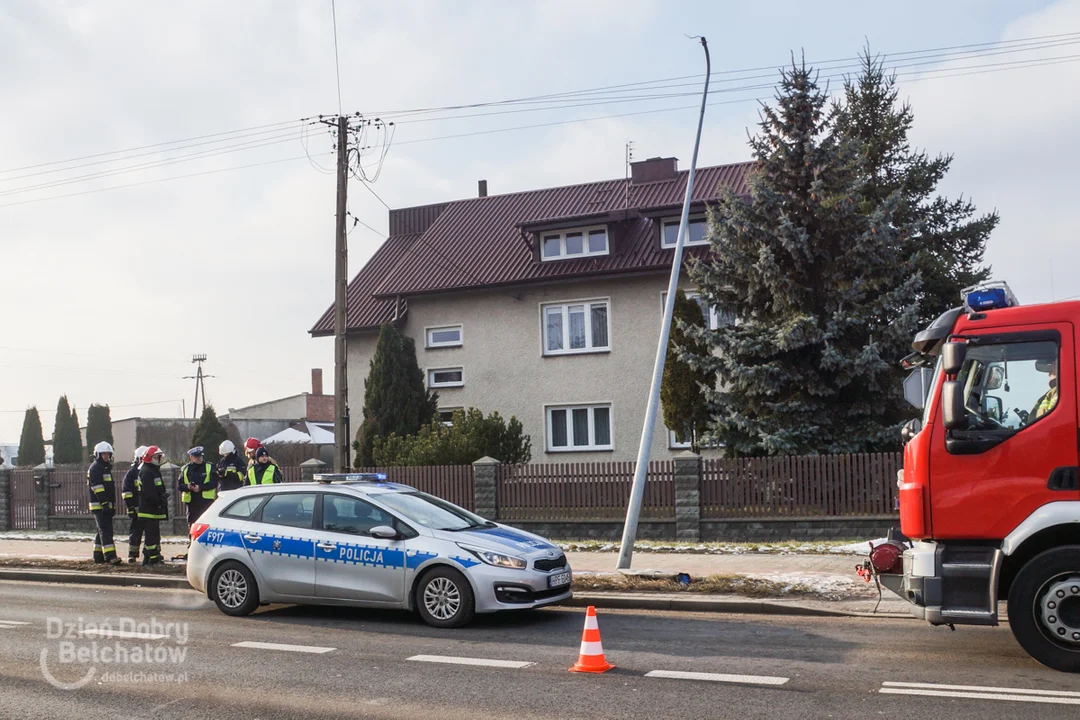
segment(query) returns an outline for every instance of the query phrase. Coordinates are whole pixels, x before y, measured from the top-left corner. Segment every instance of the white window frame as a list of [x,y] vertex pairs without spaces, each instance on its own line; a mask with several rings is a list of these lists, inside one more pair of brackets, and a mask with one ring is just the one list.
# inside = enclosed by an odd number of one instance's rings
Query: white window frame
[[[460,410],[464,410],[464,407],[460,406],[455,406],[453,407],[442,407],[438,408],[437,412],[440,417],[444,412],[452,414]],[[440,418],[440,422],[447,427],[452,427],[452,421],[446,420],[442,420]]]
[[[719,313],[716,307],[710,305],[707,322],[709,330],[716,330],[720,328],[719,319]],[[686,290],[682,290],[688,299],[695,299],[702,296],[698,290]],[[666,291],[661,291],[661,312],[663,313],[666,308]],[[737,317],[732,325],[739,325]]]
[[[610,297],[593,298],[540,303],[540,335],[542,352],[543,356],[554,356],[611,352],[612,334],[611,301]],[[585,336],[586,348],[569,348],[569,307],[583,304],[586,308]],[[557,350],[549,350],[547,340],[547,327],[546,318],[548,308],[562,308],[563,349]],[[591,312],[593,305],[602,303],[606,305],[607,346],[593,347]]]
[[[605,452],[614,450],[614,410],[611,402],[590,402],[587,403],[553,404],[544,406],[545,422],[545,442],[546,452],[552,453],[569,452]],[[572,410],[583,409],[588,409],[588,431],[589,441],[588,445],[580,446],[572,445],[573,439],[573,429]],[[568,444],[564,447],[556,447],[552,445],[553,430],[552,419],[552,411],[566,410],[566,435]],[[595,424],[594,413],[597,408],[607,409],[608,417],[609,443],[605,445],[597,445],[595,441]]]
[[[666,238],[666,227],[671,224],[678,225],[681,220],[680,216],[661,218],[659,222],[660,236],[660,246],[664,249],[674,249],[676,245],[667,243]],[[706,214],[691,214],[688,219],[688,223],[692,223],[697,221],[701,221],[708,225],[708,219]],[[693,241],[688,238],[684,246],[700,246],[709,244],[707,233],[705,240]]]
[[[431,349],[449,347],[461,347],[463,344],[463,325],[458,324],[456,325],[450,325],[425,327],[425,347]],[[458,340],[455,342],[433,342],[432,337],[434,332],[454,329],[458,330]]]
[[669,449],[690,449],[692,445],[691,441],[679,442],[675,431],[668,428],[669,444],[668,443]]
[[[428,384],[428,388],[441,388],[460,387],[464,386],[464,375],[463,368],[459,366],[448,367],[428,368],[426,372]],[[435,382],[434,377],[435,373],[444,372],[452,372],[454,371],[461,372],[461,381],[443,382]]]
[[[610,254],[610,247],[611,241],[609,228],[605,225],[596,225],[587,227],[569,228],[542,232],[538,232],[539,253],[541,261],[553,261],[594,256],[606,256]],[[583,252],[568,255],[566,249],[566,235],[576,233],[581,233],[583,242]],[[589,251],[589,233],[598,230],[604,231],[605,237],[605,247],[603,251]],[[545,256],[545,241],[554,237],[559,237],[559,255]]]

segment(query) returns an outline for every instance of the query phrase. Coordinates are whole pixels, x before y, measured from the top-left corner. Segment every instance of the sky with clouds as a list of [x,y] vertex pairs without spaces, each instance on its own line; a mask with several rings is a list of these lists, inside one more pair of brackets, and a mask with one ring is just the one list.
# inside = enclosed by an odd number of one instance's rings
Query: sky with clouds
[[[192,411],[191,354],[207,353],[208,395],[220,411],[308,390],[310,368],[323,367],[331,391],[333,342],[306,334],[332,299],[334,206],[331,139],[317,124],[304,136],[298,119],[338,112],[331,0],[141,2],[137,0],[6,0],[0,7],[0,262],[0,328],[0,440],[17,442],[25,407],[38,405],[49,438],[57,396],[66,392],[83,418],[90,402],[110,403],[113,416],[177,416],[183,399]],[[777,67],[801,51],[810,63],[854,57],[865,43],[885,54],[1080,32],[1080,0],[871,3],[784,0],[756,3],[631,0],[380,2],[336,0],[342,108],[374,117],[396,110],[466,104],[697,75],[703,71],[700,47],[686,35],[707,36],[715,72]],[[1080,245],[1075,239],[1072,178],[1080,158],[1075,132],[1080,116],[1075,45],[1060,43],[1040,50],[978,59],[937,60],[901,75],[901,94],[915,106],[915,144],[956,158],[942,191],[971,197],[981,210],[997,209],[1002,217],[986,257],[1026,303],[1080,295]],[[696,110],[693,96],[576,106],[524,105],[495,116],[484,111],[401,116],[374,190],[394,208],[474,196],[478,179],[488,179],[490,194],[623,176],[626,141],[634,140],[636,158],[672,154],[689,163]],[[754,99],[768,90],[717,93],[708,111],[700,155],[701,165],[747,160],[746,133],[757,120]],[[353,180],[349,210],[362,221],[349,235],[350,268],[354,272],[377,248],[387,227],[386,209]],[[960,74],[963,68],[1020,59],[1056,61],[1007,71]],[[273,127],[200,146],[156,144],[269,125]],[[667,94],[699,92],[691,83]],[[155,145],[121,154],[98,154]]]

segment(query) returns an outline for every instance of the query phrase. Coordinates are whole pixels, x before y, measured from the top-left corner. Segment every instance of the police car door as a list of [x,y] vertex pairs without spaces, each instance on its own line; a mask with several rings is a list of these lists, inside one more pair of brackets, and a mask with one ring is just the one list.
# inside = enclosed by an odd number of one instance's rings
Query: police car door
[[343,494],[324,493],[321,502],[321,527],[317,533],[315,574],[316,594],[321,598],[397,604],[403,602],[405,585],[405,546],[403,540],[375,538],[370,535],[370,529],[380,526],[394,526],[394,518],[384,511],[359,498]]
[[310,598],[315,596],[314,589],[315,564],[314,555],[314,513],[317,493],[281,492],[271,496],[248,522],[244,523],[241,530],[242,541],[257,572],[273,594]]

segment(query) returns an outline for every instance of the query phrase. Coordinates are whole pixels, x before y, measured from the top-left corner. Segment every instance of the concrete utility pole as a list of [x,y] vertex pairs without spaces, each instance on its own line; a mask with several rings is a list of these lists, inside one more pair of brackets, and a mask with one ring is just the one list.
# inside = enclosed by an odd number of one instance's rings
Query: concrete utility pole
[[196,354],[192,356],[192,363],[197,365],[197,374],[194,376],[186,376],[182,379],[195,379],[195,395],[193,405],[193,418],[198,418],[200,391],[202,398],[202,410],[205,411],[206,403],[204,378],[212,378],[215,376],[204,375],[202,369],[202,363],[207,360],[207,354]]
[[348,119],[340,115],[337,119],[337,192],[336,215],[335,314],[334,322],[335,343],[335,472],[347,472],[349,468],[349,436],[347,381],[347,362],[346,341],[348,265],[346,224],[348,173]]
[[688,176],[680,222],[680,226],[673,258],[660,335],[633,482],[622,539],[617,569],[630,569],[633,550],[644,493],[660,390],[664,370],[675,296],[682,264],[682,258],[688,230],[688,219],[696,170],[696,166],[708,91],[711,68],[708,46],[705,37],[699,37],[706,59],[706,75],[693,154]]

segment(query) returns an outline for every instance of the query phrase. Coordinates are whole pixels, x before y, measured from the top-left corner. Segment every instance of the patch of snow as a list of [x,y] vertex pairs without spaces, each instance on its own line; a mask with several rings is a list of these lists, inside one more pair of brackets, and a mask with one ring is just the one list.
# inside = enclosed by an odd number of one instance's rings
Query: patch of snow
[[871,542],[875,546],[885,543],[888,538],[880,538],[873,540],[837,546],[833,548],[833,552],[843,554],[852,554],[868,556],[870,551],[870,546]]

